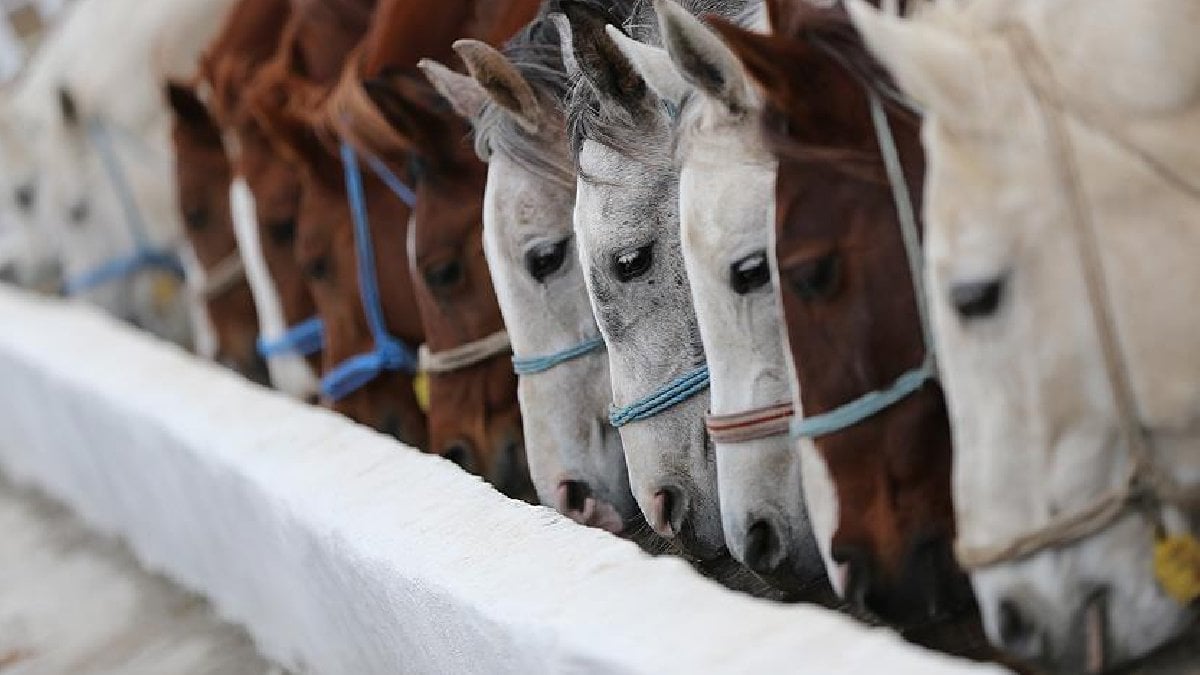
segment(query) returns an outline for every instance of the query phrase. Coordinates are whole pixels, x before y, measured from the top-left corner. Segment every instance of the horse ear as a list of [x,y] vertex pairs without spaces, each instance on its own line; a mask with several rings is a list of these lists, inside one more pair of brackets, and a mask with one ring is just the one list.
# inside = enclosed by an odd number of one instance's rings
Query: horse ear
[[699,20],[681,7],[673,0],[654,0],[666,50],[675,66],[688,82],[735,113],[747,109],[753,103],[744,71],[737,59],[723,41]]
[[74,95],[66,85],[59,87],[57,94],[60,112],[62,120],[67,127],[77,127],[80,123],[80,115],[78,106]]
[[788,60],[780,54],[775,42],[778,38],[744,29],[720,17],[712,17],[711,26],[721,36],[733,55],[737,57],[745,73],[758,83],[764,94],[769,98],[780,98],[787,89],[790,78]]
[[542,121],[542,110],[534,91],[520,71],[501,53],[486,43],[471,39],[460,39],[453,44],[454,49],[462,59],[471,75],[495,103],[511,115],[528,133],[535,134],[539,131]]
[[632,63],[644,80],[659,98],[676,105],[680,104],[688,89],[688,84],[681,75],[665,50],[640,42],[626,35],[612,25],[608,25],[605,30],[621,51]]
[[165,98],[171,110],[177,119],[182,123],[192,127],[207,129],[216,126],[205,105],[190,86],[174,80],[168,79],[164,87]]
[[902,89],[918,102],[931,110],[960,111],[970,106],[980,78],[975,54],[966,42],[944,30],[932,26],[886,14],[860,0],[847,0],[846,5],[852,20],[871,52],[886,66]]
[[630,111],[631,105],[644,100],[649,92],[645,81],[606,31],[607,18],[594,8],[582,2],[563,2],[562,8],[570,23],[575,59],[582,75],[604,100]]
[[432,59],[419,60],[418,66],[437,92],[448,101],[457,113],[466,120],[473,122],[480,116],[487,100],[487,94],[475,79],[457,72]]

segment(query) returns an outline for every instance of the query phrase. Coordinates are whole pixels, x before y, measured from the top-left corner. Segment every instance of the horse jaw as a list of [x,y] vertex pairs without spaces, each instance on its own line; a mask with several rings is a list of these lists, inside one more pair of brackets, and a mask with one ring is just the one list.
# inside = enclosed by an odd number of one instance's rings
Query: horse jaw
[[[526,252],[534,247],[572,239],[573,191],[536,176],[504,154],[492,156],[484,199],[483,242],[499,304],[516,356],[552,354],[595,335],[596,327],[574,243],[570,241],[563,266],[539,283],[525,269]],[[519,391],[528,464],[541,503],[556,506],[557,492],[564,480],[587,483],[605,526],[629,522],[637,508],[630,491],[624,457],[618,434],[606,422],[612,397],[606,354],[601,350],[543,372],[519,378]]]
[[[681,253],[678,220],[677,177],[670,161],[653,165],[625,158],[611,149],[589,140],[584,142],[579,161],[581,174],[595,180],[579,179],[574,219],[581,261],[593,309],[608,348],[614,401],[620,406],[636,401],[674,378],[704,362]],[[690,515],[684,545],[703,558],[717,554],[725,546],[717,500],[715,466],[711,459],[703,419],[708,407],[707,395],[698,395],[652,418],[620,428],[632,490],[648,521],[654,523],[655,495],[665,488],[680,491]],[[653,242],[654,261],[645,275],[624,284],[613,273],[613,258],[621,252]]]
[[[928,286],[941,374],[955,433],[954,495],[960,548],[1001,546],[1059,517],[1076,513],[1127,479],[1131,457],[1121,438],[1097,328],[1086,286],[1067,183],[1057,164],[1063,159],[1048,135],[1047,119],[1011,59],[991,66],[988,81],[976,85],[993,95],[993,112],[973,118],[927,116],[924,132],[929,162],[926,191]],[[1119,134],[1178,175],[1196,177],[1195,159],[1180,151],[1200,128],[1200,110],[1190,105],[1140,118],[1125,108],[1102,133],[1062,115],[1091,228],[1098,240],[1124,367],[1131,377],[1141,423],[1152,432],[1155,464],[1183,485],[1200,483],[1200,440],[1195,433],[1200,396],[1200,365],[1190,356],[1199,324],[1194,312],[1181,312],[1199,279],[1192,260],[1200,246],[1200,232],[1190,220],[1195,201],[1112,140]],[[1146,653],[1177,634],[1196,615],[1167,597],[1155,581],[1151,558],[1154,533],[1148,521],[1132,515],[1079,542],[971,573],[989,636],[1021,655],[1066,664],[1079,652],[1078,611],[1099,588],[1107,593],[1110,666]],[[988,315],[969,317],[955,309],[950,293],[957,284],[992,280],[1003,283],[998,309]],[[1069,95],[1082,85],[1069,77],[1081,64],[1056,64],[1068,108],[1099,112]],[[1033,634],[1014,637],[1011,617],[1015,606]],[[1034,24],[1032,35],[1055,35]],[[964,123],[978,133],[961,133]],[[1053,55],[1053,44],[1038,49]]]

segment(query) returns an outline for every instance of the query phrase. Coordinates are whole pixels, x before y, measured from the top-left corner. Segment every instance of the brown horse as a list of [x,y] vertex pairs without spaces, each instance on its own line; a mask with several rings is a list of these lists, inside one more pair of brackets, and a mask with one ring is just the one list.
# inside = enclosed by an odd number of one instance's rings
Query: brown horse
[[189,261],[189,286],[203,297],[206,317],[197,317],[210,334],[203,340],[198,340],[197,349],[203,354],[240,372],[253,381],[268,385],[267,365],[257,352],[258,317],[237,246],[229,200],[231,167],[225,153],[219,128],[189,86],[172,82],[166,86],[166,98],[173,114],[172,141],[174,149],[177,197],[193,259]]
[[[201,87],[208,95],[205,101],[210,116],[220,131],[231,175],[212,174],[197,177],[196,189],[211,195],[210,209],[230,210],[231,181],[235,194],[255,196],[248,226],[255,234],[252,242],[241,241],[243,261],[251,275],[251,285],[260,314],[260,328],[265,327],[263,311],[281,325],[293,325],[315,314],[312,300],[295,264],[293,250],[298,188],[298,179],[290,165],[277,156],[240,95],[260,68],[275,55],[292,12],[289,0],[241,0],[231,11],[221,31],[205,51],[200,64]],[[312,395],[318,356],[312,356],[306,369],[302,361],[295,364],[309,373],[280,370],[271,362],[273,384],[295,396]],[[256,256],[264,269],[254,270]],[[223,193],[215,187],[223,182]]]
[[[415,199],[407,246],[390,246],[375,237],[375,252],[381,276],[388,267],[400,269],[401,258],[409,275],[426,335],[421,366],[429,375],[431,449],[485,477],[508,495],[533,497],[524,456],[515,378],[508,360],[502,322],[482,250],[481,220],[486,168],[476,157],[469,143],[469,128],[452,112],[414,68],[421,58],[450,59],[452,39],[465,35],[500,42],[534,16],[538,3],[530,0],[499,5],[495,3],[385,3],[357,61],[351,63],[326,112],[325,125],[383,163],[388,170],[414,187]],[[400,200],[388,192],[368,171],[367,202],[378,192],[400,206]],[[446,29],[440,40],[433,38],[434,29]],[[385,306],[389,327],[397,322]],[[392,233],[400,229],[393,221]]]
[[[918,118],[889,96],[890,85],[865,50],[842,9],[819,9],[802,2],[768,1],[775,36],[755,34],[723,22],[716,25],[765,92],[764,130],[779,162],[776,190],[776,254],[780,290],[802,410],[806,419],[829,412],[870,392],[887,389],[925,360],[927,348],[902,233],[898,202],[880,148],[894,140],[909,201],[919,205],[924,169]],[[950,488],[952,449],[945,403],[936,380],[926,379],[914,392],[874,415],[809,438],[804,453],[818,452],[822,461],[805,464],[806,497],[811,513],[836,513],[836,523],[815,524],[840,574],[835,581],[847,598],[887,620],[907,626],[974,611],[970,589],[950,550],[955,533]],[[869,95],[884,102],[890,133],[876,134]],[[813,503],[832,490],[837,504],[814,509]],[[824,474],[833,483],[813,490]]]

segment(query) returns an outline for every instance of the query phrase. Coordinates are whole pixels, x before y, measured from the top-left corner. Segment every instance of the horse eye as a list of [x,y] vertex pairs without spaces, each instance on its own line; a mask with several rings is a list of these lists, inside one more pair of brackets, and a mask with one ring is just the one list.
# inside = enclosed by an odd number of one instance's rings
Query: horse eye
[[268,228],[268,234],[272,242],[278,246],[282,246],[290,244],[294,241],[296,233],[296,222],[295,218],[289,218],[282,221],[272,224]]
[[424,273],[424,277],[428,286],[435,289],[445,289],[453,286],[460,282],[464,276],[462,264],[456,259],[427,268]]
[[321,255],[304,265],[303,272],[307,278],[313,281],[322,281],[326,280],[330,277],[331,267],[329,255]]
[[740,295],[744,295],[760,288],[768,284],[770,280],[770,270],[765,251],[758,251],[735,262],[730,265],[730,284],[734,292]]
[[999,278],[989,280],[955,283],[950,290],[950,300],[956,311],[962,319],[967,320],[985,318],[996,313],[1003,297],[1004,280]]
[[33,207],[35,198],[35,191],[32,184],[24,184],[17,187],[14,191],[14,200],[17,206],[21,209],[27,211]]
[[209,218],[209,213],[207,209],[203,207],[199,207],[185,212],[184,217],[185,223],[188,228],[192,230],[202,230],[207,226]]
[[653,242],[640,247],[623,250],[615,255],[613,261],[613,268],[618,280],[625,284],[646,274],[652,265],[653,261]]
[[564,263],[568,239],[564,239],[555,243],[541,244],[528,250],[525,255],[525,264],[528,272],[537,282],[542,282],[549,276],[560,269]]
[[799,297],[805,300],[814,300],[832,295],[836,290],[840,275],[840,259],[836,253],[831,253],[818,259],[804,262],[793,266],[787,271],[787,276],[790,286]]

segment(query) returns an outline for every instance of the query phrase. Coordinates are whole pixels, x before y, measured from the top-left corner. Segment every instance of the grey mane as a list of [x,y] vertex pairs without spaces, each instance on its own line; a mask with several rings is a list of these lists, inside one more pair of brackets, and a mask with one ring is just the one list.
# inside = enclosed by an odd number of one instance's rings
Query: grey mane
[[[506,44],[503,53],[527,81],[540,100],[544,112],[554,113],[545,131],[535,134],[528,132],[504,109],[489,100],[474,125],[476,151],[484,160],[496,152],[509,157],[519,166],[539,178],[573,190],[575,183],[575,168],[562,139],[566,101],[571,85],[563,60],[561,40],[555,25],[548,17],[562,11],[560,0],[545,0],[536,18]],[[640,0],[585,0],[588,4],[615,17],[626,17]]]
[[[667,115],[662,115],[664,103],[652,94],[647,95],[655,104],[652,108],[616,110],[603,104],[602,97],[585,77],[576,75],[567,96],[567,126],[572,155],[577,165],[584,141],[591,140],[607,147],[625,157],[654,166],[663,166],[674,163],[672,128],[661,123],[664,117],[674,121],[678,116],[678,110],[665,110]],[[740,25],[747,25],[760,15],[762,0],[681,0],[680,5],[694,15],[714,14],[736,22]],[[621,27],[625,33],[638,41],[655,46],[663,46],[657,18],[650,0],[635,0],[635,7]],[[581,179],[588,180],[587,176],[580,172]]]

